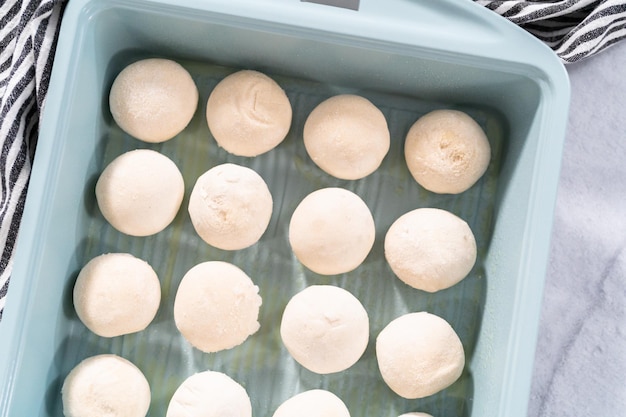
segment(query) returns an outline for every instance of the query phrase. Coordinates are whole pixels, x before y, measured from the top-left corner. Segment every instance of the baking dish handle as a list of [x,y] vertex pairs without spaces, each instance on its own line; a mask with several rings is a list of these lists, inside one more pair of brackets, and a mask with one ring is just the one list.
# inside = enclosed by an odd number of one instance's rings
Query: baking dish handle
[[[360,35],[379,40],[401,41],[431,49],[444,50],[448,52],[522,63],[531,63],[538,59],[552,60],[554,64],[562,66],[552,50],[524,30],[506,19],[471,0],[299,0],[300,12],[306,14],[306,21],[317,26],[333,27],[341,31],[361,32]],[[274,3],[290,3],[294,5],[292,0],[269,0]],[[344,5],[344,9],[328,6],[328,4]],[[359,3],[357,11],[345,6],[353,6]]]
[[[418,48],[450,54],[471,56],[532,65],[541,61],[542,65],[559,66],[561,71],[565,73],[565,69],[551,49],[524,30],[506,19],[471,0],[177,0],[178,7],[188,7],[192,10],[203,10],[248,18],[256,20],[308,28],[330,33],[394,43],[402,43]],[[152,3],[161,3],[167,5],[173,0],[143,0]],[[87,3],[91,0],[75,0],[73,9],[80,8],[80,3]],[[335,7],[327,3],[344,5],[344,7]],[[358,10],[353,7],[358,2]]]

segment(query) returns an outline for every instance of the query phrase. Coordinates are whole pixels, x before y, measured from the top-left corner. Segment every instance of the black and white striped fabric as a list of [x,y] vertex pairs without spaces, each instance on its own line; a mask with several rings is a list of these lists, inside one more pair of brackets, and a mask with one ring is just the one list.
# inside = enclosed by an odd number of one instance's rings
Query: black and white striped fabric
[[4,307],[12,266],[12,258],[14,246],[18,232],[25,200],[30,172],[38,135],[39,120],[46,96],[56,41],[63,9],[65,2],[59,0],[37,1],[0,0],[0,140],[1,144],[0,159],[0,245],[2,249],[0,261],[0,320]]
[[[2,249],[0,261],[0,320],[3,311],[11,273],[13,251],[19,228],[34,154],[37,141],[40,116],[44,105],[59,27],[66,0],[0,0],[0,184],[1,188],[0,205],[0,245]],[[626,37],[626,0],[496,1],[474,0],[478,3],[490,9],[524,28],[550,46],[564,63],[571,63],[593,55]]]
[[536,0],[524,1],[498,1],[476,0],[476,2],[490,9],[522,27],[552,48],[564,63],[572,63],[597,53],[626,37],[626,0],[566,0],[540,1]]

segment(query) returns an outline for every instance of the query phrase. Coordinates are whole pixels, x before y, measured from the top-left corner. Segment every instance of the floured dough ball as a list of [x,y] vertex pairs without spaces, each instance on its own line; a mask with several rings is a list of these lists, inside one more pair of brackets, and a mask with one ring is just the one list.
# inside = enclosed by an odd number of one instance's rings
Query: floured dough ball
[[430,292],[435,292],[453,286],[467,276],[476,262],[477,251],[475,238],[468,224],[457,216],[447,211],[433,208],[421,208],[409,212],[403,215],[392,224],[386,235],[384,245],[385,256],[393,272],[405,283],[415,288]]
[[199,177],[191,193],[188,208],[191,220],[196,231],[205,242],[215,247],[226,250],[237,250],[251,246],[259,240],[267,228],[271,218],[273,206],[272,196],[265,182],[259,174],[249,168],[233,164],[227,163],[212,168]]
[[321,374],[340,372],[355,364],[365,351],[369,337],[369,326],[368,315],[364,307],[356,297],[344,289],[329,285],[313,285],[295,295],[288,303],[283,313],[280,330],[281,338],[287,349],[296,361],[309,370]]
[[340,188],[324,188],[311,193],[302,200],[293,213],[289,227],[289,240],[294,253],[298,260],[308,268],[317,273],[325,275],[340,274],[354,270],[364,261],[372,247],[375,239],[375,224],[371,213],[368,207],[359,196],[347,190]]
[[218,83],[210,95],[207,103],[206,116],[209,129],[219,145],[229,152],[236,155],[251,157],[259,155],[269,151],[281,143],[286,136],[290,128],[292,117],[292,109],[288,97],[280,86],[271,78],[257,71],[247,70],[242,70],[228,76]]
[[95,190],[98,205],[104,217],[114,228],[123,233],[133,236],[147,236],[155,234],[161,231],[173,221],[182,203],[184,192],[184,181],[182,175],[176,165],[167,157],[155,151],[144,149],[140,149],[127,152],[117,157],[104,169],[97,182]]
[[489,142],[483,130],[471,117],[461,111],[449,110],[436,110],[425,115],[418,119],[410,129],[407,135],[405,145],[405,156],[408,167],[415,180],[423,187],[435,193],[448,194],[457,194],[467,190],[478,181],[487,169],[491,155]]
[[63,412],[65,417],[107,416],[124,417],[145,417],[150,406],[151,396],[149,384],[142,372],[133,364],[124,358],[111,354],[104,354],[87,358],[77,365],[67,376],[62,387],[62,394]]
[[389,323],[379,334],[376,341],[376,353],[380,372],[387,385],[397,394],[404,398],[411,399],[423,398],[434,394],[446,388],[455,382],[461,375],[465,362],[464,350],[460,340],[453,328],[443,319],[435,315],[424,312],[403,315]]
[[81,270],[76,281],[73,292],[73,300],[76,311],[79,318],[89,330],[102,337],[113,337],[140,331],[146,328],[156,315],[161,297],[160,283],[157,275],[148,263],[129,254],[123,253],[111,253],[98,256],[89,261]]
[[410,412],[412,413],[408,413],[400,415],[399,417],[433,417],[432,415],[422,412]]
[[350,413],[345,404],[341,399],[334,394],[328,391],[319,389],[314,389],[297,394],[281,404],[274,413],[272,417],[350,417]]
[[212,371],[205,371],[190,376],[180,385],[171,398],[165,417],[251,417],[252,413],[251,401],[245,389],[238,383],[224,373]]
[[114,119],[121,129],[136,138],[146,142],[156,143],[163,142],[172,138],[182,131],[192,119],[198,104],[198,91],[193,80],[188,72],[179,64],[173,61],[165,59],[144,59],[129,65],[121,71],[114,81],[109,96],[109,106]]
[[262,300],[259,294],[259,289],[241,269],[227,262],[211,261],[196,265],[185,274],[178,288],[174,304],[174,317],[177,328],[192,345],[202,351],[209,353],[231,348],[239,345],[259,329],[258,315]]
[[390,136],[386,120],[381,111],[367,99],[356,95],[345,94],[332,97],[319,104],[308,117],[304,125],[303,138],[306,149],[313,162],[328,174],[341,179],[353,180],[362,178],[372,173],[380,166],[390,147]]

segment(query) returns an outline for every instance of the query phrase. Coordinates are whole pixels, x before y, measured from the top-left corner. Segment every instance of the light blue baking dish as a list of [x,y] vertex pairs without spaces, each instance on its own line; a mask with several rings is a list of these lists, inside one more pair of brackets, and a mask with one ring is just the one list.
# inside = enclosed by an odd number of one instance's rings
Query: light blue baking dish
[[[293,0],[71,0],[65,13],[22,225],[4,318],[0,326],[0,417],[61,416],[60,387],[69,370],[82,359],[97,353],[117,353],[136,363],[152,385],[151,416],[163,415],[170,397],[180,382],[194,372],[208,369],[223,370],[244,385],[252,398],[254,417],[269,417],[281,401],[300,391],[313,388],[328,388],[344,399],[353,416],[392,417],[408,411],[425,411],[437,416],[522,417],[526,411],[569,97],[567,74],[551,51],[524,31],[468,0],[362,0],[358,11]],[[288,355],[279,340],[277,322],[290,295],[315,282],[342,285],[360,298],[370,313],[372,333],[366,354],[355,366],[342,373],[320,377],[302,369]],[[185,271],[198,262],[217,259],[235,262],[262,288],[261,330],[237,349],[210,355],[193,350],[176,331],[171,313],[176,287]],[[399,283],[385,263],[382,251],[384,232],[395,218],[414,207],[443,207],[465,218],[476,233],[480,258],[470,276],[454,288],[428,295]],[[398,398],[384,385],[377,371],[373,342],[380,328],[397,315],[423,309],[446,317],[461,336],[467,353],[467,366],[461,379],[447,390],[426,399],[409,401]],[[106,224],[95,204],[93,188],[99,171],[119,153],[141,146],[167,153],[179,166],[186,180],[187,197],[175,222],[159,235],[147,238],[124,237]],[[286,224],[297,202],[308,192],[324,186],[344,186],[360,194],[373,211],[377,226],[377,241],[365,264],[353,273],[322,278],[305,270],[293,257],[286,239]],[[187,130],[161,146],[143,144],[119,131],[108,111],[107,94],[113,79],[125,64],[149,55],[177,59],[189,69],[202,92],[198,111]],[[78,271],[93,255],[124,250],[149,261],[162,279],[163,302],[155,320],[144,332],[111,339],[99,338],[85,330],[72,309],[71,290]],[[308,111],[325,98],[339,92],[353,92],[368,97],[383,110],[389,123],[393,142],[390,153],[377,173],[361,181],[338,181],[324,174],[310,162],[301,143],[301,130]],[[241,68],[258,69],[274,77],[286,90],[295,109],[290,135],[276,150],[255,159],[232,157],[216,146],[204,121],[204,104],[211,89],[224,75]],[[460,196],[440,196],[422,190],[410,177],[402,159],[403,138],[414,119],[435,108],[458,108],[473,115],[488,133],[495,154],[488,172],[476,186]],[[218,251],[202,243],[190,227],[185,205],[195,178],[207,168],[227,160],[255,168],[266,179],[275,199],[275,212],[267,232],[257,246],[238,252]]]

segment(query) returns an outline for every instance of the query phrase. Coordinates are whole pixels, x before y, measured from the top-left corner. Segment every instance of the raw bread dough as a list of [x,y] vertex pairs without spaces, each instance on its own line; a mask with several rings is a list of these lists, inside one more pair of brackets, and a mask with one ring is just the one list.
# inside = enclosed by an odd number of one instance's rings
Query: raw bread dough
[[147,142],[156,143],[163,142],[172,138],[182,131],[192,119],[198,104],[198,91],[193,80],[188,72],[179,64],[173,61],[165,59],[144,59],[129,65],[119,73],[112,85],[109,97],[109,106],[114,119],[121,129],[138,139]]
[[328,391],[319,389],[314,389],[297,394],[281,404],[274,413],[272,417],[350,417],[349,411],[343,401],[334,394]]
[[367,99],[356,95],[345,94],[332,97],[319,104],[309,115],[304,125],[303,138],[306,149],[313,162],[328,174],[341,179],[353,180],[362,178],[372,173],[380,166],[390,147],[390,135],[386,120],[381,111]]
[[246,390],[238,383],[224,373],[212,371],[205,371],[190,376],[182,383],[172,396],[165,417],[251,417],[252,413],[251,402]]
[[315,285],[308,287],[291,298],[283,313],[280,330],[281,337],[287,349],[296,361],[309,370],[321,374],[327,374],[343,371],[357,362],[367,347],[369,336],[369,326],[368,315],[364,307],[356,297],[344,289],[329,285]]
[[262,300],[259,294],[259,289],[241,269],[227,262],[211,261],[196,265],[185,274],[179,286],[174,303],[174,318],[177,327],[185,338],[196,348],[209,353],[232,348],[242,343],[259,329],[258,315]]
[[472,118],[463,112],[452,110],[436,110],[425,115],[418,119],[410,129],[407,135],[405,145],[405,156],[408,167],[415,180],[426,189],[436,193],[447,194],[458,194],[468,189],[477,182],[487,169],[491,156],[490,144],[483,130]]
[[386,234],[384,246],[385,250],[385,256],[392,270],[403,282],[415,288],[430,292],[435,292],[449,287],[457,283],[467,276],[475,264],[477,253],[475,238],[468,224],[458,217],[448,211],[432,208],[421,208],[409,212],[403,215],[393,223]]
[[271,219],[273,203],[271,194],[264,180],[253,169],[233,164],[227,163],[212,168],[199,177],[191,193],[188,210],[194,227],[201,238],[210,245],[226,250],[237,250],[251,246],[259,240],[265,231]]
[[376,341],[376,353],[380,372],[387,385],[397,394],[408,399],[423,398],[434,394],[446,388],[455,382],[461,374],[465,363],[464,351],[460,340],[453,328],[443,319],[435,315],[424,312],[405,314],[389,323],[379,334]]
[[98,205],[104,217],[114,228],[123,233],[133,236],[147,236],[155,234],[161,231],[173,221],[182,203],[184,192],[184,181],[182,175],[175,164],[167,157],[155,151],[146,149],[140,149],[127,152],[117,157],[104,169],[97,182],[95,190]]
[[86,264],[80,272],[76,281],[73,292],[73,302],[79,318],[92,332],[103,337],[113,337],[140,331],[146,328],[156,315],[160,303],[161,295],[160,283],[157,275],[148,263],[129,254],[123,253],[110,253],[95,257]]
[[292,117],[292,109],[288,98],[284,91],[273,79],[257,71],[243,70],[232,74],[223,79],[212,91],[207,102],[206,116],[209,129],[219,145],[232,154],[251,157],[259,155],[269,151],[281,143],[286,136],[290,128]]
[[371,213],[368,207],[359,196],[350,191],[340,188],[331,187],[318,190],[311,193],[302,200],[293,213],[289,227],[289,240],[295,255],[301,263],[314,272],[325,275],[340,274],[354,270],[364,261],[372,247],[375,239],[375,224]]
[[145,417],[149,409],[151,398],[150,387],[143,373],[133,364],[124,358],[111,354],[104,354],[87,358],[80,363],[67,375],[61,390],[62,394],[63,412],[65,417],[105,416],[116,417]]

